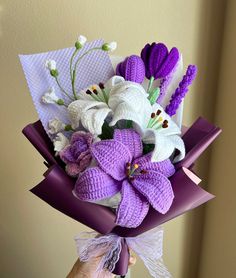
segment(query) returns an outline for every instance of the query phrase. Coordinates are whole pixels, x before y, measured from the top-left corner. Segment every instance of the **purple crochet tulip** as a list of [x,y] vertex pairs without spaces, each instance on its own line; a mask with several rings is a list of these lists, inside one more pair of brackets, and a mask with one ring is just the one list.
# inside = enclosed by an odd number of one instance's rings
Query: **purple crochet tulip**
[[141,83],[143,82],[145,75],[145,66],[143,61],[139,56],[135,55],[130,55],[132,56],[127,57],[124,61],[118,64],[116,70],[116,74],[121,76],[124,77],[125,80],[134,82],[142,84]]
[[110,140],[103,140],[92,145],[91,150],[92,155],[97,162],[98,166],[88,169],[80,175],[76,183],[74,191],[75,195],[81,200],[86,201],[94,201],[108,198],[121,191],[122,198],[117,211],[116,223],[121,226],[132,228],[139,226],[147,214],[150,205],[160,213],[165,214],[169,209],[172,203],[174,196],[171,184],[168,178],[174,174],[175,170],[173,165],[169,159],[159,162],[151,162],[151,154],[142,155],[143,149],[140,135],[132,129],[124,129],[122,130],[116,129],[114,133],[114,138]]
[[59,154],[61,159],[66,163],[66,171],[70,176],[74,177],[78,176],[78,174],[85,170],[89,165],[91,161],[92,157],[90,150],[90,147],[93,141],[93,139],[92,134],[80,131],[74,133],[73,134],[70,141],[70,145],[69,145],[62,150]]
[[150,44],[146,44],[144,48],[142,49],[141,53],[141,57],[144,62],[146,71],[146,75],[147,79],[148,79],[155,78],[153,79],[163,78],[167,76],[173,69],[177,63],[179,59],[179,52],[177,48],[172,48],[169,53],[168,50],[166,46],[162,43],[154,43]]

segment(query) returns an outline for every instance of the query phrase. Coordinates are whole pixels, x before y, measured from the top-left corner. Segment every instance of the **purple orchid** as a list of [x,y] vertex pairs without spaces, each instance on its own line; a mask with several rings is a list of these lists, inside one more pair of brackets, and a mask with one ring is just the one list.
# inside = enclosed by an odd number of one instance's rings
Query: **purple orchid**
[[169,159],[159,162],[151,162],[151,154],[143,155],[143,148],[141,139],[139,134],[132,129],[124,129],[122,130],[116,129],[114,133],[114,138],[110,140],[103,140],[92,145],[91,150],[92,156],[97,162],[98,166],[90,168],[83,172],[77,180],[74,191],[74,193],[80,200],[87,201],[95,201],[111,197],[121,191],[122,198],[117,210],[117,214],[116,223],[121,226],[133,228],[139,226],[147,214],[150,205],[160,213],[165,214],[169,209],[172,203],[174,196],[171,184],[168,178],[174,174],[175,170],[173,165]]
[[168,50],[166,46],[162,43],[153,43],[150,45],[151,44],[146,44],[144,48],[142,49],[141,53],[141,57],[144,62],[146,71],[146,75],[147,79],[151,79],[152,78],[154,79],[163,78],[167,76],[173,70],[179,59],[179,53],[178,49],[174,47],[168,53]]
[[135,55],[130,55],[132,56],[127,57],[124,61],[118,64],[116,70],[116,74],[121,76],[124,77],[125,80],[134,82],[142,84],[141,83],[143,82],[145,75],[145,66],[143,61],[139,56]]
[[66,146],[59,154],[61,159],[66,163],[66,171],[70,176],[74,177],[78,176],[78,174],[85,170],[89,165],[91,161],[92,157],[90,150],[90,147],[93,141],[93,137],[92,134],[81,131],[80,131],[73,133],[73,134],[70,141],[70,145]]

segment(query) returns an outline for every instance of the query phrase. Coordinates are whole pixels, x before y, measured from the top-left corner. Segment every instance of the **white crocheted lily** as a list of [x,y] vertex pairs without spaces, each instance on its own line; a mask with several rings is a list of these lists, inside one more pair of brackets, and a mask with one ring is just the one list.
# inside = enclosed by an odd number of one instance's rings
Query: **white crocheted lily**
[[179,151],[172,162],[177,162],[183,159],[185,155],[185,148],[184,143],[181,137],[181,131],[174,121],[170,117],[163,109],[159,104],[155,104],[151,107],[152,111],[149,115],[149,119],[142,118],[139,122],[134,124],[134,127],[139,133],[142,137],[143,142],[147,144],[155,144],[155,146],[152,155],[152,162],[158,162],[162,161],[171,157],[175,150]]
[[90,89],[81,91],[79,95],[79,99],[71,103],[68,107],[69,116],[72,124],[72,128],[75,129],[79,127],[80,122],[82,123],[83,127],[93,134],[98,135],[102,134],[102,127],[106,118],[111,119],[110,126],[115,125],[118,120],[130,120],[138,123],[146,115],[150,115],[151,112],[149,102],[147,98],[147,94],[142,86],[133,82],[125,81],[124,78],[118,76],[114,76],[105,84],[105,88],[101,83],[99,86],[94,86]]

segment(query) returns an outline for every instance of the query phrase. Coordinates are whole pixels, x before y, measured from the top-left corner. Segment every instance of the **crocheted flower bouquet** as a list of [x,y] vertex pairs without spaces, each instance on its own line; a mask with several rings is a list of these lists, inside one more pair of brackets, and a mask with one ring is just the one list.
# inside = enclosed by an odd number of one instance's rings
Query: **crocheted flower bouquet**
[[116,42],[106,43],[100,40],[87,43],[85,36],[80,36],[72,48],[31,55],[19,55],[35,106],[41,120],[25,127],[23,131],[25,135],[42,155],[48,168],[43,181],[31,190],[36,195],[58,210],[97,231],[101,236],[83,239],[79,235],[76,239],[80,259],[85,262],[98,254],[98,249],[102,258],[98,271],[108,271],[121,275],[126,275],[129,255],[128,247],[134,250],[142,259],[153,277],[171,277],[162,261],[162,240],[163,234],[161,224],[207,201],[214,197],[196,185],[201,181],[191,170],[196,159],[220,133],[220,129],[200,118],[189,128],[182,128],[183,100],[196,75],[197,69],[195,65],[189,65],[184,76],[182,56],[177,48],[168,49],[163,43],[146,44],[139,55],[132,55],[124,59],[114,57],[110,60],[108,53],[116,48]]

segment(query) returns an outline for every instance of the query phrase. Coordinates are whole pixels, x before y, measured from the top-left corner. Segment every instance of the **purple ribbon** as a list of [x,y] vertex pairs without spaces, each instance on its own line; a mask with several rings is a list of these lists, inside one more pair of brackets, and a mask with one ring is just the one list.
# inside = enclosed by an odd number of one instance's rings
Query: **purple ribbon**
[[150,209],[148,214],[140,226],[136,228],[126,228],[115,225],[115,215],[111,209],[100,205],[79,201],[72,193],[75,181],[65,173],[63,164],[55,158],[52,145],[40,122],[30,124],[24,128],[23,132],[30,141],[41,154],[47,162],[49,169],[44,175],[46,178],[30,191],[56,209],[93,229],[101,234],[105,235],[111,233],[116,235],[122,238],[121,242],[122,246],[119,258],[112,273],[119,275],[126,275],[128,267],[129,255],[127,243],[123,238],[131,237],[135,237],[156,227],[206,202],[215,196],[207,192],[197,185],[197,176],[190,171],[194,162],[201,154],[215,139],[220,134],[221,130],[200,117],[187,131],[183,136],[186,148],[186,155],[184,159],[176,165],[176,173],[170,178],[175,196],[173,203],[169,211],[164,215],[159,213],[153,209]]

